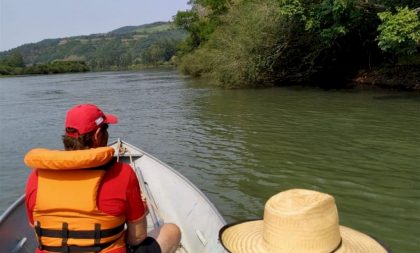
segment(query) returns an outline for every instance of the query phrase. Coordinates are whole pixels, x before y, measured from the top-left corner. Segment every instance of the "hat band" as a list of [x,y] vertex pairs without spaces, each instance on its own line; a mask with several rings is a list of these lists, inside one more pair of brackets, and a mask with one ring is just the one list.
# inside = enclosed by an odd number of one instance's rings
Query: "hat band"
[[[249,219],[251,220],[247,220],[236,222],[229,224],[223,226],[219,231],[219,240],[224,248],[226,250],[230,253],[232,253],[225,244],[224,240],[222,238],[222,234],[229,228],[240,224],[254,221],[258,221],[262,219]],[[342,239],[340,236],[340,240],[337,246],[331,251],[327,253],[334,253],[336,252],[341,248],[342,244]],[[388,253],[393,253],[389,251],[388,251]],[[375,237],[374,239],[376,240]]]
[[340,238],[340,241],[337,247],[332,251],[329,253],[333,253],[340,249],[342,245],[342,238]]

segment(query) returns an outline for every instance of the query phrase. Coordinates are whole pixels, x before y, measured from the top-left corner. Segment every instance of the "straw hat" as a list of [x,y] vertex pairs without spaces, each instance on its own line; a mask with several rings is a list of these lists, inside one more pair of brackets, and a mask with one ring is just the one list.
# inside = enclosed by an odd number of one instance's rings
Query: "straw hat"
[[277,194],[270,198],[265,205],[264,216],[263,220],[258,220],[248,221],[227,225],[220,230],[219,238],[225,248],[232,253],[385,253],[390,252],[376,240],[367,235],[352,229],[339,225],[338,213],[334,198],[330,195],[314,191],[301,189],[292,189]]

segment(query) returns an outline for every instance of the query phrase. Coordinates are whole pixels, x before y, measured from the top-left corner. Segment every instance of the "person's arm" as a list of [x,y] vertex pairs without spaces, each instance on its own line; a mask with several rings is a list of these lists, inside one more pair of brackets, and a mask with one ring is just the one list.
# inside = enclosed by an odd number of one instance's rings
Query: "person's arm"
[[28,178],[28,179],[25,192],[25,203],[26,211],[30,227],[34,227],[33,210],[35,205],[37,190],[37,184],[38,186],[37,179],[37,173],[35,169],[34,171],[32,171]]
[[141,196],[141,192],[138,180],[136,175],[131,168],[127,168],[130,174],[128,186],[126,191],[127,205],[126,211],[127,235],[127,243],[134,246],[140,244],[147,236],[147,223],[145,205],[143,201]]
[[147,236],[147,220],[145,215],[143,218],[142,218],[137,221],[131,222],[127,222],[127,243],[130,245],[137,245],[141,243]]

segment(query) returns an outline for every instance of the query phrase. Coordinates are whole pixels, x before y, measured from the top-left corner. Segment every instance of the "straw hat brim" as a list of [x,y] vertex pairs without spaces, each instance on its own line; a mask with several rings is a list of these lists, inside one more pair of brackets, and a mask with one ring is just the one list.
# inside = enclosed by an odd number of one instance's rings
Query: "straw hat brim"
[[[223,246],[231,253],[275,253],[266,249],[263,245],[263,220],[254,220],[227,225],[220,230],[219,238]],[[344,226],[340,226],[340,232],[342,239],[342,245],[333,253],[385,253],[390,252],[386,248],[373,238],[365,234]],[[286,252],[274,252],[277,253],[288,253]]]

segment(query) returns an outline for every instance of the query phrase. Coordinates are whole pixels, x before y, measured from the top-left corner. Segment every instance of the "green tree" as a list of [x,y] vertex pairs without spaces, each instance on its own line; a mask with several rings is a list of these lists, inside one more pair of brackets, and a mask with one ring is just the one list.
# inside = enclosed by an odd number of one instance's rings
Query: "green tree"
[[178,42],[177,40],[169,39],[162,39],[162,40],[155,42],[142,52],[142,61],[144,64],[148,64],[157,65],[168,61],[171,60],[172,56],[174,56],[176,52],[176,47]]
[[190,52],[197,48],[208,40],[213,32],[222,24],[220,18],[223,15],[227,12],[232,4],[233,0],[192,0],[188,3],[192,5],[191,11],[179,11],[174,19],[175,24],[189,32],[189,36],[180,47],[181,54]]
[[11,55],[8,59],[8,65],[12,67],[23,67],[25,66],[23,58],[20,52],[16,50],[14,51],[13,51]]
[[268,86],[321,79],[336,83],[335,79],[344,79],[362,66],[369,65],[369,50],[375,53],[374,46],[376,25],[379,21],[377,15],[369,12],[361,11],[353,0],[332,1],[328,0],[315,1],[297,0],[249,0],[233,5],[221,19],[222,25],[217,28],[207,41],[191,54],[181,58],[180,68],[186,73],[194,75],[208,75],[213,77],[222,85],[226,87],[243,87]]
[[11,54],[4,58],[0,61],[0,65],[3,65],[14,68],[19,67],[23,67],[25,66],[24,61],[22,55],[19,51],[15,50],[14,49],[11,53]]
[[379,34],[377,38],[379,47],[384,51],[396,54],[397,55],[409,55],[417,52],[417,47],[420,43],[420,23],[417,12],[415,10],[411,10],[407,7],[402,8],[396,8],[396,13],[394,14],[389,11],[378,13],[379,17],[383,23],[378,26]]

